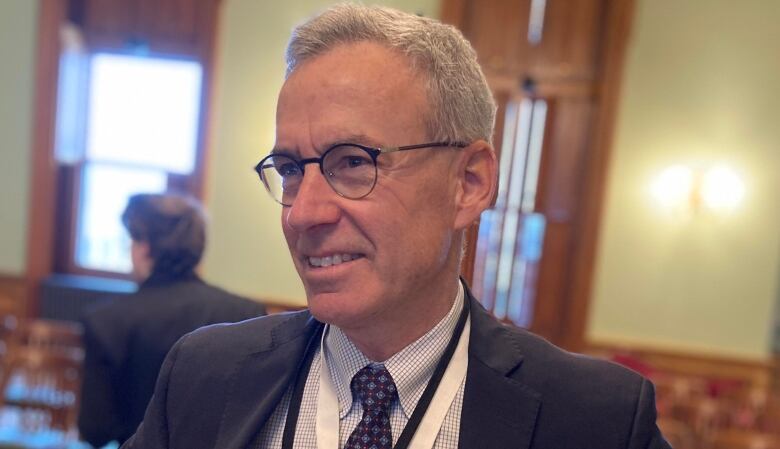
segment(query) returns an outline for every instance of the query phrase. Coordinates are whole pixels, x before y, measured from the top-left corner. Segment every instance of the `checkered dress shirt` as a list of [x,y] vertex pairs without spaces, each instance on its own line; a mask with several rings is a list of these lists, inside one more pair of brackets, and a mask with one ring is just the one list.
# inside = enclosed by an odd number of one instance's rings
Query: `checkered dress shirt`
[[[464,289],[460,284],[456,300],[447,315],[430,331],[386,361],[384,365],[395,381],[400,399],[390,407],[390,414],[393,442],[395,444],[418,402],[430,378],[453,333],[463,306]],[[360,401],[353,401],[350,386],[351,379],[360,369],[369,364],[376,364],[361,353],[339,328],[329,325],[324,347],[330,374],[334,384],[339,404],[339,448],[343,448],[348,438],[361,418],[363,410]],[[305,384],[295,436],[293,449],[313,449],[317,447],[316,436],[316,417],[321,353],[318,346]],[[292,391],[290,387],[259,434],[254,445],[255,449],[281,449],[284,428]],[[457,449],[458,443],[465,378],[447,414],[432,449]]]

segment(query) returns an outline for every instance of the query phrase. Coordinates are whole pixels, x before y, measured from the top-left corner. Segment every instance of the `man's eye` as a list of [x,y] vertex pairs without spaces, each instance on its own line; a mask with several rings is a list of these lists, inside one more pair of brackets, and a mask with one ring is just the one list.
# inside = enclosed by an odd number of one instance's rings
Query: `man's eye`
[[289,162],[291,163],[285,163],[278,166],[277,169],[278,173],[283,177],[289,177],[298,176],[300,173],[300,169],[296,164]]
[[344,155],[340,157],[333,166],[334,169],[339,170],[354,169],[370,167],[372,163],[371,159],[365,156],[361,155]]
[[357,156],[350,156],[346,158],[345,165],[351,168],[355,168],[363,166],[369,164],[368,158]]

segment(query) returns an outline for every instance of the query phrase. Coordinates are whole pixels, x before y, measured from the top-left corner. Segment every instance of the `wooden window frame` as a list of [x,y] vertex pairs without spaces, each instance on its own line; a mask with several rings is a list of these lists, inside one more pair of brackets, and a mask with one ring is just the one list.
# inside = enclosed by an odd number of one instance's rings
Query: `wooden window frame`
[[[22,308],[27,316],[33,317],[39,314],[40,284],[49,275],[58,272],[127,279],[127,275],[77,267],[73,258],[75,235],[76,203],[81,172],[73,167],[59,166],[55,161],[54,150],[60,46],[60,26],[75,14],[79,19],[84,17],[84,0],[39,2],[38,35],[36,58],[33,131],[28,216],[27,255],[25,281],[25,303]],[[171,40],[161,40],[157,46],[153,41],[147,47],[146,55],[154,57],[187,57],[199,61],[203,67],[195,166],[191,175],[183,176],[171,175],[168,182],[169,188],[184,191],[199,199],[203,199],[207,170],[206,163],[209,159],[209,137],[215,61],[216,30],[219,19],[220,0],[209,0],[209,13],[199,12],[197,27],[203,38],[197,41],[177,43]],[[86,36],[90,53],[103,52],[126,53],[129,36],[125,38],[104,34],[94,33]],[[58,235],[64,231],[68,237],[62,238]]]

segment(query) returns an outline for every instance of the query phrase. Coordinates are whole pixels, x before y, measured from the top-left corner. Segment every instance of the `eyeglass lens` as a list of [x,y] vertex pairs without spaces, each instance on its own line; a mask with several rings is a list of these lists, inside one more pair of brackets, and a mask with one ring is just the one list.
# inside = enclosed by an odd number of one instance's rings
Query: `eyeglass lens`
[[[373,188],[376,181],[377,171],[375,161],[369,153],[362,148],[351,145],[340,145],[329,149],[321,158],[321,169],[328,183],[338,194],[347,198],[356,199],[361,198],[369,194]],[[269,192],[276,201],[284,205],[291,205],[297,194],[303,179],[302,164],[288,155],[271,155],[262,162],[260,173],[262,179]]]

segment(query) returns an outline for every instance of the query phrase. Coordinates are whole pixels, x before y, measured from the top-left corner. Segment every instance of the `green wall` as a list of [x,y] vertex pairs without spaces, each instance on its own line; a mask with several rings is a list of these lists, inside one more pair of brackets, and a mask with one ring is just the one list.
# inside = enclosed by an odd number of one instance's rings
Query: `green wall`
[[[607,189],[606,208],[602,228],[589,330],[591,340],[619,341],[756,358],[768,356],[780,266],[780,28],[780,2],[773,0],[683,0],[639,0],[631,45],[630,45]],[[646,191],[651,179],[665,167],[680,163],[704,167],[718,162],[730,165],[741,175],[747,187],[743,205],[729,216],[703,212],[671,216],[654,207]]]
[[[278,3],[252,0],[226,0],[223,5],[219,36],[212,132],[211,159],[209,166],[207,202],[211,217],[211,237],[204,263],[204,274],[210,280],[256,298],[271,298],[304,304],[305,296],[286,247],[280,225],[280,206],[269,199],[252,168],[274,145],[276,96],[283,82],[284,67],[283,52],[293,26],[334,1],[299,0],[284,2],[283,9]],[[433,17],[438,16],[438,0],[396,1],[382,2],[387,5]]]
[[31,150],[32,114],[34,75],[34,60],[38,2],[34,0],[2,0],[0,4],[0,76],[0,274],[20,275],[24,271],[26,260],[26,233],[30,154]]

